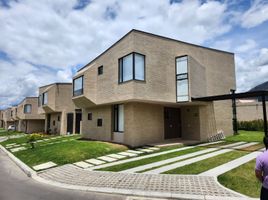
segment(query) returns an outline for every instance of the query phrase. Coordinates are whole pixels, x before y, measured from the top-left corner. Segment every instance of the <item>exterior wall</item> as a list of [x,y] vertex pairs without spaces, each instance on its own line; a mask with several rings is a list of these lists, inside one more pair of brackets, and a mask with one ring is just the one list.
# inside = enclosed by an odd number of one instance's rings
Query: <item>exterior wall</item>
[[14,125],[14,121],[12,120],[11,113],[11,108],[7,108],[7,109],[3,111],[3,117],[4,125],[4,129],[6,129],[9,127],[7,126]]
[[[48,114],[51,114],[51,121],[49,129],[50,129],[50,133],[55,134],[67,135],[67,113],[72,113],[74,114],[73,123],[73,133],[75,133],[75,110],[76,108],[72,101],[72,84],[70,83],[56,83],[46,86],[40,87],[39,90],[39,95],[41,95],[45,92],[49,93],[48,94],[48,101],[47,105],[42,105],[38,107],[38,113],[46,117],[45,124],[45,132],[49,131],[48,130],[47,125],[47,118]],[[58,116],[60,116],[60,121],[58,121]],[[53,125],[53,121],[55,121],[55,125]]]
[[18,132],[19,131],[27,133],[37,133],[44,132],[45,122],[45,120],[40,120],[36,119],[38,120],[19,120],[18,128]]
[[[237,120],[240,121],[250,121],[259,119],[263,119],[263,113],[262,102],[255,102],[253,103],[237,103]],[[266,105],[267,111],[268,109],[268,103],[267,101]]]

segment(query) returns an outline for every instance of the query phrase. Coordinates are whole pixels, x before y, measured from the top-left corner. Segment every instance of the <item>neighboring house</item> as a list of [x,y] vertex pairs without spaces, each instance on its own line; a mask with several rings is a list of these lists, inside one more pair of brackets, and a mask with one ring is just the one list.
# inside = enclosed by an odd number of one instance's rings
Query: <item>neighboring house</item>
[[[263,109],[262,102],[260,102],[256,100],[238,100],[236,106],[237,104],[237,120],[240,121],[249,121],[261,119],[263,120]],[[268,109],[268,102],[266,102],[266,106]]]
[[54,83],[49,85],[43,86],[39,88],[39,106],[38,113],[45,116],[45,132],[51,134],[60,134],[62,135],[76,133],[80,133],[80,123],[82,114],[80,109],[77,109],[72,101],[72,83]]
[[73,79],[73,101],[82,111],[81,133],[87,138],[116,142],[136,146],[164,141],[168,139],[177,138],[203,141],[222,129],[226,135],[232,134],[232,110],[230,101],[212,102],[192,102],[191,98],[224,94],[229,93],[231,89],[235,89],[235,77],[234,54],[191,44],[160,36],[136,30],[132,30],[109,48],[76,73]]
[[7,109],[3,111],[3,116],[4,128],[7,129],[9,129],[7,128],[11,125],[14,125],[14,119],[13,121],[11,116],[12,112],[12,108],[7,108]]
[[45,120],[45,116],[38,114],[38,97],[26,97],[22,102],[17,105],[15,118],[16,116],[16,121],[15,121],[17,125],[16,128],[17,131],[21,131],[27,133],[31,133],[44,132]]
[[12,106],[11,109],[11,121],[12,119],[14,126],[15,124],[15,130],[18,130],[19,120],[18,115],[17,117],[18,109],[17,111],[17,106]]
[[1,110],[0,111],[0,128],[4,128],[4,124],[3,117],[4,114],[2,113],[5,111]]

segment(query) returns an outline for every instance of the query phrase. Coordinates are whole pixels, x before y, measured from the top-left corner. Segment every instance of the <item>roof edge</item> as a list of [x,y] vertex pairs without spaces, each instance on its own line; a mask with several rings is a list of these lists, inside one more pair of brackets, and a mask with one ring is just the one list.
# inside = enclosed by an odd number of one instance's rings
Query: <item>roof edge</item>
[[41,88],[47,87],[53,85],[72,85],[72,83],[70,82],[56,82],[54,83],[49,84],[42,86],[38,87]]

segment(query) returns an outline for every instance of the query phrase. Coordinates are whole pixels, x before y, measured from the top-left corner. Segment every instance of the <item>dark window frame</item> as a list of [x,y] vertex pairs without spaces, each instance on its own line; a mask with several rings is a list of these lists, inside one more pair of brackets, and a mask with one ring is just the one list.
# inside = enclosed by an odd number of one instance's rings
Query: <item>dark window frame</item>
[[[118,59],[118,83],[120,84],[125,83],[131,81],[135,81],[146,82],[146,55],[136,52],[132,52],[123,56]],[[135,54],[143,56],[144,60],[144,80],[136,79],[135,74]],[[123,80],[123,59],[128,56],[131,55],[132,55],[132,79],[124,81]]]
[[[47,105],[48,101],[48,92],[44,92],[43,94],[42,92],[42,105]],[[47,95],[47,103],[44,103],[44,99],[46,99],[44,97],[46,93]]]
[[93,117],[92,113],[90,113],[92,112],[88,113],[88,120],[90,120],[91,121]]
[[98,76],[103,74],[103,69],[104,69],[103,65],[102,65],[98,67]]
[[[84,94],[84,75],[82,75],[73,79],[73,97],[79,96]],[[78,78],[82,78],[82,88],[76,91],[74,90],[75,86],[74,82],[75,84],[75,80],[80,79]]]
[[97,121],[97,127],[102,127],[103,123],[103,119],[102,118],[98,118]]
[[58,115],[58,117],[57,121],[60,121],[60,115]]
[[119,131],[119,105],[124,105],[122,104],[117,104],[113,105],[113,118],[114,116],[113,121],[113,131],[116,132],[120,133],[124,133],[124,131]]
[[[30,104],[25,104],[24,107],[24,114],[30,114],[32,111],[32,105]],[[26,112],[27,105],[28,106],[30,106],[30,112]]]
[[[186,80],[187,78],[188,82],[188,98],[189,96],[189,62],[188,64],[189,59],[189,55],[183,55],[175,57],[175,78],[176,94],[176,102],[179,103],[189,102],[189,98],[187,101],[179,101],[177,100],[178,96],[177,91],[177,82],[179,81]],[[180,58],[184,58],[182,57],[187,57],[187,73],[177,74],[177,59]],[[186,75],[186,78],[179,78],[181,77],[178,77],[182,75]]]

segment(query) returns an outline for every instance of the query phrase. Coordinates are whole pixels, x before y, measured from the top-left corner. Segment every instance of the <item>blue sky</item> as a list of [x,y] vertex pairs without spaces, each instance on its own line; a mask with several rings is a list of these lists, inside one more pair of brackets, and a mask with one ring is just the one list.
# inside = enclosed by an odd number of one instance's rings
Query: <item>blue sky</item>
[[234,52],[236,65],[237,91],[245,91],[258,84],[268,80],[268,0],[222,0],[218,1],[192,0],[106,0],[99,1],[91,0],[0,0],[0,109],[17,103],[27,96],[36,96],[38,87],[53,82],[69,82],[77,70],[107,48],[130,30],[134,28],[192,43]]

